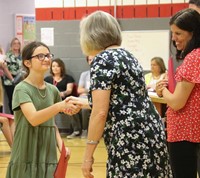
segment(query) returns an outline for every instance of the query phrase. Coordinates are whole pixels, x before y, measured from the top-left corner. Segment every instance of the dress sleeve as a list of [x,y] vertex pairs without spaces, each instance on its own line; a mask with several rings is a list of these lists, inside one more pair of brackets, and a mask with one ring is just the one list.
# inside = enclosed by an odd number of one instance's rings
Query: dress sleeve
[[115,66],[114,68],[114,63],[110,62],[113,60],[110,60],[108,61],[100,57],[96,57],[94,63],[93,61],[93,65],[91,67],[91,85],[90,83],[91,90],[99,90],[97,89],[104,90],[110,90],[112,88],[112,84],[115,77],[116,71],[117,73]]
[[20,105],[20,104],[29,102],[33,102],[32,101],[30,97],[30,93],[29,95],[28,93],[25,89],[21,88],[17,88],[19,87],[17,85],[16,87],[13,94],[12,106],[13,112],[14,110],[18,110],[18,109]]
[[183,81],[181,80],[185,79],[190,82],[195,83],[200,83],[200,50],[196,51],[193,51],[185,57],[184,61],[181,66],[178,67],[177,72],[175,76],[176,81]]

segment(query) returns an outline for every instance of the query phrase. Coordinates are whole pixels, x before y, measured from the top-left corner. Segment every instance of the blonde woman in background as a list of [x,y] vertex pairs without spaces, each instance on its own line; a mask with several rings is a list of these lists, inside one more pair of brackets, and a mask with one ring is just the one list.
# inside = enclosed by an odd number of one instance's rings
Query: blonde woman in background
[[[18,38],[14,37],[16,38],[13,38],[10,45],[10,49],[6,54],[6,61],[8,69],[14,78],[21,72],[22,61],[21,58],[21,44]],[[8,98],[8,103],[9,109],[11,114],[13,114],[12,107],[12,97],[15,86],[11,80],[6,76],[3,76],[3,85]]]
[[155,91],[156,83],[162,79],[166,76],[166,69],[163,59],[160,57],[155,57],[151,59],[151,72],[145,75],[145,82],[147,86],[148,91]]

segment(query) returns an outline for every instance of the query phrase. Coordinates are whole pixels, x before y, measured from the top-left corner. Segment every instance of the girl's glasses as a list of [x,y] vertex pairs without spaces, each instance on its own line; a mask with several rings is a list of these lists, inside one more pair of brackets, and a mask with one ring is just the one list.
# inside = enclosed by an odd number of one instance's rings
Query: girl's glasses
[[46,58],[51,59],[53,59],[54,55],[49,53],[48,54],[44,54],[40,53],[42,54],[38,54],[34,56],[31,56],[30,60],[31,59],[35,57],[36,57],[41,61],[42,61]]

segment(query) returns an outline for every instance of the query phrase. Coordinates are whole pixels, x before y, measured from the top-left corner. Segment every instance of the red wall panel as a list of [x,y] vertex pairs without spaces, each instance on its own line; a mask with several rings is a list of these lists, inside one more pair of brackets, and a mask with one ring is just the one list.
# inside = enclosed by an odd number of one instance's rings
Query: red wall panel
[[123,6],[117,6],[116,11],[116,17],[119,18],[123,18]]
[[52,8],[53,15],[52,20],[63,20],[64,19],[64,15],[63,8],[54,8],[53,10]]
[[76,7],[75,10],[76,8],[76,13],[75,18],[78,19],[82,19],[85,15],[86,17],[87,12],[87,8],[85,7]]
[[[188,7],[188,3],[180,3],[176,4],[165,4],[145,5],[138,5],[132,6],[134,5],[126,6],[117,6],[116,10],[117,10],[116,14],[118,19],[119,18],[149,18],[155,18],[170,17],[178,11],[180,10]],[[36,8],[36,20],[40,21],[41,20],[64,20],[79,20],[86,15],[91,13],[97,10],[101,10],[109,13],[114,16],[114,6],[98,6],[96,7],[89,7],[59,8]]]
[[87,7],[87,14],[91,14],[91,13],[96,11],[97,9],[98,11],[98,7]]
[[63,9],[64,15],[64,20],[75,20],[76,19],[75,16],[75,8],[65,8]]
[[52,15],[53,13],[51,8],[37,8],[36,11],[36,20],[42,21],[43,20],[52,20]]
[[159,17],[159,11],[160,13],[159,5],[148,5],[147,8],[147,17],[151,18],[155,17]]
[[177,12],[188,7],[188,4],[186,3],[181,3],[179,4],[173,4],[172,9],[172,15],[173,15]]
[[172,5],[170,4],[164,4],[160,5],[160,16],[158,17],[170,17],[172,13]]
[[112,6],[100,6],[99,5],[98,10],[102,10],[102,11],[112,14],[110,15],[114,15],[114,7]]
[[135,7],[135,18],[143,18],[147,17],[147,6],[145,5],[138,5],[136,6]]
[[123,18],[133,18],[134,16],[134,7],[132,6],[123,6]]

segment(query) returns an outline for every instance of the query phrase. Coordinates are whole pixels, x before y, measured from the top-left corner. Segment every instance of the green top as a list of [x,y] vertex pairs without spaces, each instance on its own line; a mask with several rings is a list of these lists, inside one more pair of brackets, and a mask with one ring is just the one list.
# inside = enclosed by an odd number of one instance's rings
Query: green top
[[[14,78],[15,77],[16,77],[17,74],[20,73],[21,69],[22,71],[22,62],[21,55],[20,55],[16,57],[11,51],[7,53],[6,56],[7,56],[6,60],[8,69]],[[9,86],[13,85],[12,81],[5,75],[3,77],[3,84],[7,86]]]
[[[53,174],[55,170],[57,163],[56,139],[55,130],[55,125],[54,118],[51,118],[46,122],[35,127],[30,124],[22,112],[19,104],[30,102],[32,102],[37,110],[41,110],[50,106],[57,102],[61,101],[59,94],[59,92],[56,87],[50,84],[46,83],[46,89],[42,89],[39,94],[38,89],[24,81],[22,81],[15,87],[12,104],[13,108],[16,127],[10,162],[8,166],[6,178],[53,178]],[[46,91],[46,97],[42,98],[40,94],[44,95]]]

